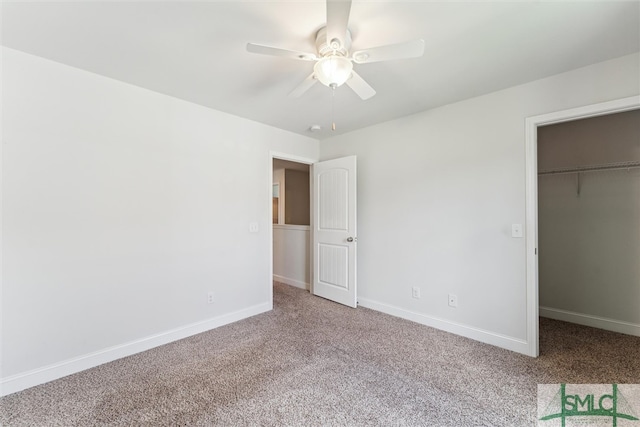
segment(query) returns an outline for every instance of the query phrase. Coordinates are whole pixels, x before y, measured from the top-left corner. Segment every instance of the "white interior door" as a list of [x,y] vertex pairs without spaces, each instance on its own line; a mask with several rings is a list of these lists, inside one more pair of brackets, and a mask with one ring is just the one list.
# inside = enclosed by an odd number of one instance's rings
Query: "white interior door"
[[313,231],[312,235],[313,249],[313,294],[355,308],[357,304],[356,293],[356,249],[357,245],[356,230],[356,156],[341,158],[317,163],[312,166],[313,192]]

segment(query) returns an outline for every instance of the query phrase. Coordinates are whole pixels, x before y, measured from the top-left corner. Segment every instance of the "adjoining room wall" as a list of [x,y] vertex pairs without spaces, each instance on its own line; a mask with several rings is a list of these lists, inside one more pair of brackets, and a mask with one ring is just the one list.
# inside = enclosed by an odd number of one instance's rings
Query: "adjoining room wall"
[[640,110],[626,112],[540,127],[538,131],[538,170],[542,173],[538,178],[539,287],[540,315],[627,333],[640,334],[640,169],[602,170],[557,175],[553,171],[577,167],[610,166],[628,162],[640,162]]
[[[2,394],[8,393],[270,309],[272,305],[270,243],[271,211],[271,151],[313,159],[319,158],[317,141],[3,47],[2,207]],[[255,222],[260,227],[258,233],[249,233],[249,224]],[[208,294],[212,292],[214,303],[208,304]]]
[[309,172],[295,170],[285,169],[285,191],[286,195],[285,212],[285,223],[297,225],[310,225],[310,189]]
[[284,169],[274,169],[272,178],[273,184],[278,184],[279,187],[278,208],[277,224],[284,224],[285,215],[284,212],[286,197],[284,189],[285,185],[285,178]]
[[297,287],[304,289],[310,289],[310,226],[290,225],[273,225],[273,268],[274,280]]
[[[319,147],[322,161],[353,154],[358,157],[358,287],[360,304],[523,353],[528,352],[527,331],[526,268],[525,238],[512,238],[512,224],[525,224],[525,118],[537,115],[637,95],[640,91],[640,57],[634,54],[420,113],[322,141]],[[448,294],[457,295],[458,308],[448,306]],[[420,299],[411,298],[414,285],[422,290]]]

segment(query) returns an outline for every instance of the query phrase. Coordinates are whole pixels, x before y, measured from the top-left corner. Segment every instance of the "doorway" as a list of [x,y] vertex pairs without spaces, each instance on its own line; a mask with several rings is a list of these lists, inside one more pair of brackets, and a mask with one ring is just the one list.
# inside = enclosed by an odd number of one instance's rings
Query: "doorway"
[[[353,308],[357,308],[357,259],[356,255],[357,229],[357,181],[356,156],[348,156],[314,163],[309,160],[271,153],[271,161],[269,187],[273,216],[277,216],[278,224],[272,224],[269,230],[271,258],[269,284],[270,299],[273,303],[273,279],[308,290],[313,294]],[[273,180],[278,174],[273,166],[283,160],[312,167],[308,171],[307,195],[304,208],[307,225],[287,224],[287,201],[286,178],[284,184]],[[282,244],[279,235],[282,230],[289,235],[298,233],[296,245],[292,249],[287,241]],[[292,267],[297,268],[299,276],[287,281]],[[277,264],[280,249],[289,251],[281,257],[282,265]],[[286,274],[274,274],[281,266],[287,270]],[[284,209],[281,209],[281,199],[284,194]],[[307,168],[297,164],[304,172]],[[299,261],[291,262],[297,256]],[[292,163],[285,163],[293,168]],[[284,218],[280,215],[284,211]]]
[[539,356],[539,332],[538,327],[539,305],[538,224],[538,127],[581,119],[628,111],[640,108],[640,97],[631,97],[618,100],[527,118],[525,124],[526,132],[525,141],[526,155],[526,227],[527,305],[527,333],[528,355],[535,357]]
[[272,276],[274,281],[310,291],[311,276],[310,257],[310,167],[309,163],[302,163],[273,157],[272,163]]
[[640,109],[538,127],[538,164],[539,308],[542,317],[623,333],[640,336],[640,268],[637,263],[640,258]]

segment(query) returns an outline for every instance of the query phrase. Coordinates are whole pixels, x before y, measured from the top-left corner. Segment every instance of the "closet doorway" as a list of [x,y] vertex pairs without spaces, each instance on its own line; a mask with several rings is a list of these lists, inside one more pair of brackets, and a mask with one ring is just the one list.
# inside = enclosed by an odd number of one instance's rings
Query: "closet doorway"
[[640,97],[631,97],[618,100],[528,118],[526,122],[527,260],[527,331],[528,355],[539,355],[538,316],[547,317],[640,336],[640,313],[637,309],[640,299],[640,268],[637,264],[640,251]]
[[540,316],[640,336],[640,219],[640,109],[538,127],[538,206],[539,296]]

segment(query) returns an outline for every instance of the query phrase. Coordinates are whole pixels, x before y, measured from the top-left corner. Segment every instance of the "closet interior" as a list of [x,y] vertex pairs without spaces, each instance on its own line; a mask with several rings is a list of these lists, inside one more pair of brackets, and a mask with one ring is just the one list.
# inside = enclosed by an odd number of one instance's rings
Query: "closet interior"
[[538,214],[539,294],[540,316],[558,319],[640,336],[640,109],[625,112],[538,127]]

